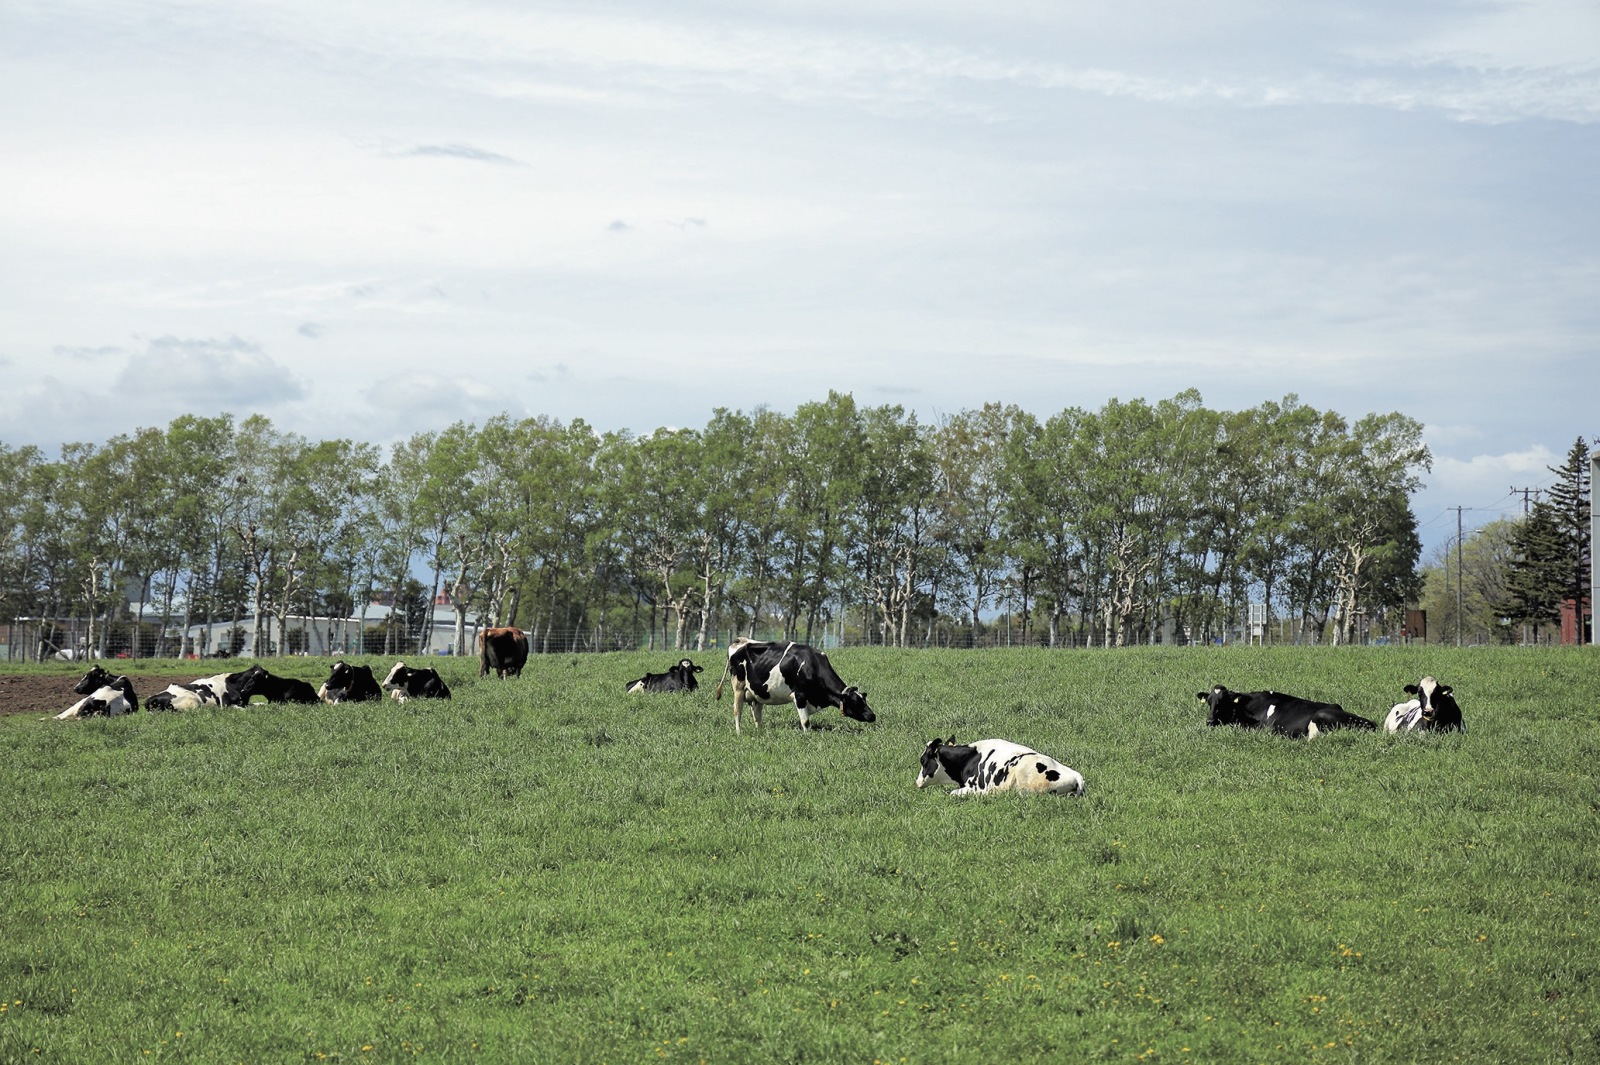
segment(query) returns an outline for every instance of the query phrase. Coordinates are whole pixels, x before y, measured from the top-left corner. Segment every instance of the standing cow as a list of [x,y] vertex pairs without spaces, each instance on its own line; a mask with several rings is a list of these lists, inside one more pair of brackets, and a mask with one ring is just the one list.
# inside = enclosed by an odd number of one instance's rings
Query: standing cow
[[499,679],[504,679],[507,675],[519,677],[529,655],[529,642],[526,633],[515,627],[498,627],[481,630],[478,636],[480,652],[480,676],[485,676],[493,669]]
[[845,716],[867,723],[875,721],[875,715],[868,706],[866,694],[853,686],[845,686],[823,652],[804,644],[782,641],[762,642],[740,637],[729,646],[726,669],[714,692],[718,700],[730,673],[733,679],[735,732],[739,735],[742,708],[746,699],[751,699],[754,725],[759,730],[763,706],[792,702],[797,709],[802,730],[808,730],[811,713],[829,707],[838,707]]

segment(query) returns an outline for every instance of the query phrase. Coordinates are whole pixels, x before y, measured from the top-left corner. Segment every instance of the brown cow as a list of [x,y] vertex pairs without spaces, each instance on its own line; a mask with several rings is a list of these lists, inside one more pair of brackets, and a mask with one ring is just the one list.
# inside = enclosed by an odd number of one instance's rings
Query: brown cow
[[494,668],[498,678],[504,679],[507,675],[519,676],[528,656],[529,646],[527,635],[520,629],[513,627],[499,627],[481,630],[479,634],[480,658],[480,676],[485,676]]

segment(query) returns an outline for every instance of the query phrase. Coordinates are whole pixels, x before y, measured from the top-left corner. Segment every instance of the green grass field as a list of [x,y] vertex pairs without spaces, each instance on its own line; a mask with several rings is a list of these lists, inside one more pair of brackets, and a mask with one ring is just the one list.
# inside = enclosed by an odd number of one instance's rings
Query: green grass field
[[[673,654],[535,658],[520,681],[478,681],[474,662],[443,660],[454,702],[238,709],[62,723],[17,716],[0,719],[0,1062],[283,1061],[682,1062],[1600,1062],[1600,789],[1596,778],[1600,653],[1590,649],[1195,649],[1104,652],[838,650],[838,672],[868,692],[879,723],[865,727],[828,711],[809,735],[774,707],[761,734],[732,735],[730,696],[711,698],[722,655],[706,652],[700,693],[625,698],[622,682],[673,660]],[[1206,725],[1200,689],[1278,687],[1379,719],[1425,671],[1455,685],[1470,731],[1448,737],[1337,733],[1307,743]],[[913,786],[921,745],[953,732],[962,740],[998,736],[1037,746],[1085,774],[1085,798],[1003,795],[959,799]],[[268,660],[269,669],[321,683],[326,661]]]

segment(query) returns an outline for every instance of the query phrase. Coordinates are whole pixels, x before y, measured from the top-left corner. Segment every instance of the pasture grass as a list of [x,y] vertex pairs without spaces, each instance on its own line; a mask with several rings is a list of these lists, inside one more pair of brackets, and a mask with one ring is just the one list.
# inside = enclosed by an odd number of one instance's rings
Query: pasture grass
[[[454,701],[217,710],[72,722],[0,718],[0,1061],[969,1062],[1020,1061],[1279,1062],[1600,1062],[1600,795],[1595,776],[1600,655],[1592,649],[1196,648],[1106,652],[841,650],[831,655],[842,676],[866,689],[880,721],[865,727],[828,711],[804,734],[791,711],[769,708],[762,733],[733,736],[730,697],[711,698],[721,654],[701,653],[703,689],[690,696],[623,696],[623,681],[669,664],[672,653],[535,657],[519,681],[478,681],[475,661],[439,660]],[[1425,671],[1455,686],[1470,731],[1441,737],[1338,732],[1307,743],[1206,725],[1201,689],[1278,687],[1379,719]],[[1085,774],[1085,798],[1002,795],[958,800],[912,786],[922,744],[953,732],[961,740],[998,736],[1034,745]],[[320,684],[327,661],[284,658],[267,667]],[[63,692],[81,671],[62,664]]]

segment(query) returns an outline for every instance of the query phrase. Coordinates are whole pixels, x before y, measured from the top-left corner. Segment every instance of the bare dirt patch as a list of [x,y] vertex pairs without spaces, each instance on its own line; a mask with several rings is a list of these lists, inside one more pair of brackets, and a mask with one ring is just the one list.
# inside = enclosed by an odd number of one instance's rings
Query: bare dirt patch
[[[83,697],[72,690],[84,674],[75,673],[70,675],[0,675],[0,715],[20,714],[55,715],[71,706]],[[165,689],[170,683],[190,683],[202,674],[198,673],[180,675],[128,672],[129,677],[143,709],[143,699]]]

